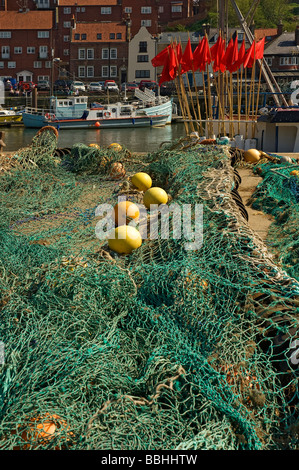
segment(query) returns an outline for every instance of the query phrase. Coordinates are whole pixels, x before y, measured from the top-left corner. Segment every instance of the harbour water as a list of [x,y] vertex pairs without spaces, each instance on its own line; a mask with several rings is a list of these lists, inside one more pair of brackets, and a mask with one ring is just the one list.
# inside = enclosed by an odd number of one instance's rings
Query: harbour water
[[[180,123],[174,123],[161,128],[117,129],[93,129],[63,130],[59,131],[58,144],[59,148],[71,147],[77,143],[83,143],[85,144],[96,143],[101,146],[106,147],[110,144],[115,142],[120,144],[132,152],[155,152],[163,142],[171,142],[186,135],[184,124]],[[21,148],[28,146],[39,129],[32,129],[21,127],[3,128],[5,135],[5,142],[6,146],[4,150],[8,152],[14,152]]]

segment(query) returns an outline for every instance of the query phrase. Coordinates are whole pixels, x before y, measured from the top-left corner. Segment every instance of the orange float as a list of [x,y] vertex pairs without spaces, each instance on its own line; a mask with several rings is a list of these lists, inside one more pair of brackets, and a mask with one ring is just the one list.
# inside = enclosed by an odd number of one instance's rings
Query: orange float
[[121,162],[114,162],[111,166],[109,176],[110,174],[111,179],[116,180],[123,178],[126,174],[125,168]]
[[138,219],[140,214],[139,209],[137,205],[130,201],[122,201],[115,205],[113,210],[115,223],[115,226],[128,224],[131,220],[136,220]]

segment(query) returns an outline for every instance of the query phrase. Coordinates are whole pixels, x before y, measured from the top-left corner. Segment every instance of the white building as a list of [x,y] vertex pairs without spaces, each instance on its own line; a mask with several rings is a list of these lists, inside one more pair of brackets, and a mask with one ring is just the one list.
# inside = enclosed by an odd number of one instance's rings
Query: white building
[[132,82],[134,81],[139,82],[144,79],[149,80],[156,80],[156,69],[152,66],[151,61],[157,53],[157,41],[149,32],[145,26],[142,26],[138,32],[129,43],[128,58],[128,76],[127,81]]

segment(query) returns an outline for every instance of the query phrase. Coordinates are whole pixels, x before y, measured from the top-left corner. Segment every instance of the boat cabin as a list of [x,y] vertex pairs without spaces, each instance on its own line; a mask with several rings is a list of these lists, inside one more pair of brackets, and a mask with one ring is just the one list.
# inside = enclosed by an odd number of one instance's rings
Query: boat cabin
[[50,102],[52,112],[55,114],[56,118],[70,118],[68,117],[76,118],[80,118],[85,110],[87,110],[88,100],[88,96],[77,96],[75,97],[69,97],[65,98],[57,97],[51,97]]

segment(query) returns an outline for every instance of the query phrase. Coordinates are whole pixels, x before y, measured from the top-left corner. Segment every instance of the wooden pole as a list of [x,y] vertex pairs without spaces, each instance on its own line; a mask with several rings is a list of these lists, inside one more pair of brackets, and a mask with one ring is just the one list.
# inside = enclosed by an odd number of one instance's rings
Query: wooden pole
[[[262,66],[262,60],[260,60],[259,64],[260,68],[259,75],[258,87],[256,103],[255,117],[255,121],[256,121],[257,121],[258,111],[259,102],[260,88],[261,84]],[[256,122],[255,122],[253,127],[252,135],[253,139],[255,136],[256,126]]]

